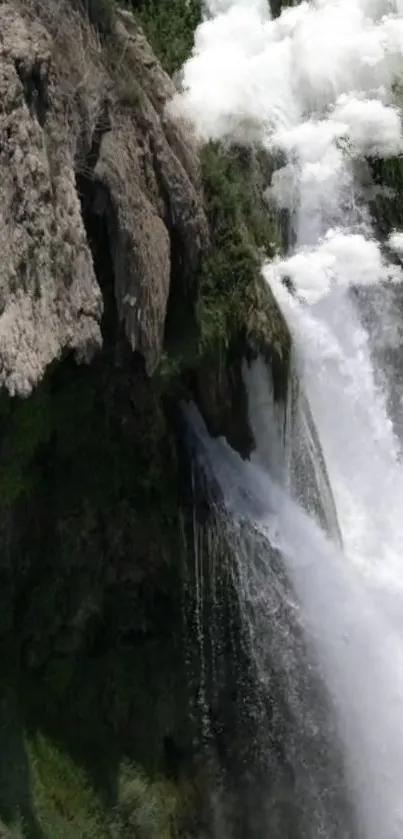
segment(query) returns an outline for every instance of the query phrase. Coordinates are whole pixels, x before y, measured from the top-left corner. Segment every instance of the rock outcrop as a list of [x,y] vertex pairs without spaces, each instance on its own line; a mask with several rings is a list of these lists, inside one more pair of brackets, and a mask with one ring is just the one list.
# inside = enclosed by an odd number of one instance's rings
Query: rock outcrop
[[61,130],[52,101],[54,93],[50,80],[52,69],[52,40],[40,22],[28,23],[14,8],[6,4],[0,6],[0,249],[0,382],[12,393],[27,394],[42,376],[47,365],[65,349],[75,349],[80,357],[86,358],[100,342],[101,293],[96,281],[75,185],[74,160],[66,138],[54,148]]
[[[191,837],[211,834],[208,808],[209,770],[198,746],[201,675],[200,617],[215,626],[217,602],[222,604],[223,641],[216,646],[225,665],[211,718],[218,731],[233,697],[233,640],[239,620],[226,575],[203,601],[198,577],[213,559],[218,571],[224,552],[212,539],[204,488],[197,489],[181,412],[182,399],[196,401],[212,434],[223,434],[246,457],[253,447],[241,371],[243,359],[261,353],[274,369],[280,399],[288,376],[289,334],[273,298],[259,275],[263,252],[268,259],[281,244],[282,233],[270,219],[263,196],[270,174],[254,153],[210,146],[198,152],[187,125],[172,120],[165,107],[175,90],[133,16],[106,0],[0,0],[0,546],[0,782],[0,829],[21,824],[20,836],[50,838],[153,836]],[[176,16],[176,32],[197,0],[174,2],[149,0],[154,49],[168,37],[158,18]],[[141,828],[140,815],[163,816],[159,829]],[[234,743],[231,720],[219,743]],[[140,0],[131,0],[137,14]]]
[[67,2],[56,8],[50,1],[39,4],[27,1],[19,5],[0,4],[0,192],[2,197],[0,227],[0,382],[12,394],[27,395],[42,377],[47,366],[66,351],[75,350],[79,360],[88,360],[101,342],[102,297],[91,253],[92,243],[84,225],[82,208],[104,217],[118,315],[132,349],[142,353],[149,373],[154,369],[161,355],[173,260],[189,284],[196,275],[201,253],[209,243],[199,181],[197,159],[186,132],[163,116],[164,105],[174,92],[173,84],[158,64],[130,13],[121,13],[107,42],[102,46],[87,20]]

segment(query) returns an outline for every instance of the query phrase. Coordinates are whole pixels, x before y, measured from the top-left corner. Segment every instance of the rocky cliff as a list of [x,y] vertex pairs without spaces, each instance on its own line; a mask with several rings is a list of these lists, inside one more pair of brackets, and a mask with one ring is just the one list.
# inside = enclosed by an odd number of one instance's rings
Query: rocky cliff
[[67,0],[0,2],[0,173],[2,258],[0,270],[0,488],[1,588],[0,816],[6,828],[26,837],[129,836],[166,837],[196,830],[191,820],[203,796],[192,725],[185,722],[199,685],[188,682],[184,661],[192,659],[192,627],[184,634],[184,611],[193,609],[194,516],[189,460],[181,438],[180,399],[196,399],[212,432],[223,434],[244,454],[254,445],[247,425],[240,369],[243,358],[260,350],[272,364],[280,393],[287,379],[288,333],[258,274],[262,248],[269,257],[283,232],[269,215],[262,196],[270,174],[269,161],[238,149],[195,148],[190,128],[171,119],[165,108],[175,88],[138,24],[149,24],[154,45],[171,71],[173,42],[196,5],[176,0],[168,26],[178,25],[174,39],[164,38],[165,4],[133,3],[134,14],[94,0],[83,5]]
[[198,162],[189,134],[164,116],[164,106],[175,90],[171,81],[159,66],[133,18],[128,13],[117,16],[112,41],[102,49],[99,38],[80,13],[67,5],[16,6],[0,5],[1,45],[1,189],[2,197],[1,240],[2,252],[0,350],[2,381],[11,393],[27,394],[38,382],[51,362],[73,348],[79,359],[88,359],[101,342],[102,295],[91,251],[95,246],[84,226],[90,214],[105,218],[105,247],[111,260],[118,317],[132,350],[141,352],[148,372],[153,372],[161,355],[173,260],[180,261],[184,280],[191,284],[209,239],[201,192]]

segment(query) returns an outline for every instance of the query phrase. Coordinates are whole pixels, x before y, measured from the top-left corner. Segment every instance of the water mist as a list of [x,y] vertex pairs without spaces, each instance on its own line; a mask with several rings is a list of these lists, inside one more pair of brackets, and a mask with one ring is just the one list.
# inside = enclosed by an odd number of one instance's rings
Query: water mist
[[[203,433],[203,450],[223,494],[226,512],[236,523],[243,516],[267,546],[261,588],[267,599],[267,623],[270,627],[271,549],[279,550],[295,595],[300,618],[333,704],[348,779],[363,839],[394,839],[403,835],[401,784],[403,776],[403,606],[403,472],[400,441],[388,410],[387,387],[394,388],[393,370],[378,370],[377,359],[385,348],[398,349],[402,334],[397,311],[390,302],[401,281],[402,232],[393,230],[388,241],[377,241],[369,210],[372,185],[367,158],[390,158],[403,152],[402,119],[394,91],[403,75],[403,10],[401,0],[313,0],[288,8],[274,21],[265,0],[207,0],[206,19],[196,31],[194,51],[184,68],[184,90],[171,107],[192,120],[200,139],[259,145],[283,161],[267,188],[268,200],[290,214],[290,250],[262,267],[263,274],[290,327],[293,338],[295,371],[316,432],[311,436],[310,459],[318,476],[326,474],[313,502],[307,499],[287,466],[284,442],[296,435],[289,424],[279,432],[277,409],[252,372],[248,382],[251,423],[258,448],[252,461],[244,464],[222,441],[212,441]],[[332,508],[333,533],[343,545],[343,552],[324,535],[318,495],[326,512]],[[320,443],[316,457],[311,444],[317,434]],[[322,449],[325,469],[318,465]],[[341,826],[334,835],[343,836]]]

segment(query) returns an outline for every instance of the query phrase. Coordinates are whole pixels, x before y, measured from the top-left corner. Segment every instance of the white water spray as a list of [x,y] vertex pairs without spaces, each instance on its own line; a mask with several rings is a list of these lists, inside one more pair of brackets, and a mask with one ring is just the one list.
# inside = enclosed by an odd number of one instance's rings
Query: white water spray
[[337,713],[345,754],[349,782],[357,806],[360,834],[367,839],[399,839],[403,832],[403,807],[401,793],[403,758],[401,734],[403,711],[403,647],[399,637],[371,597],[356,571],[326,538],[314,522],[285,494],[264,469],[251,462],[244,462],[222,439],[211,440],[194,411],[189,409],[188,417],[201,442],[204,461],[222,489],[227,511],[236,519],[240,517],[250,522],[260,536],[267,539],[266,570],[259,578],[259,586],[255,595],[269,606],[272,600],[270,589],[273,584],[270,557],[272,546],[280,550],[301,608],[303,625],[317,655]]
[[[271,541],[278,541],[305,613],[337,711],[365,839],[389,839],[403,835],[400,783],[403,776],[403,622],[397,611],[403,607],[403,473],[401,448],[387,410],[387,398],[374,365],[374,348],[396,348],[402,336],[399,318],[390,303],[390,289],[403,282],[401,266],[388,261],[387,249],[376,241],[366,201],[370,174],[363,156],[387,157],[403,153],[401,115],[394,91],[403,76],[403,5],[400,0],[311,0],[284,10],[278,20],[272,20],[265,0],[207,0],[208,17],[196,32],[194,53],[184,68],[184,90],[171,107],[191,119],[200,138],[259,145],[285,156],[285,165],[275,173],[268,191],[272,201],[290,212],[296,250],[264,266],[263,273],[292,330],[296,363],[317,427],[335,500],[346,554],[344,559],[323,542],[299,508],[281,494],[265,472],[249,467],[250,493],[262,506],[261,519]],[[353,288],[374,290],[370,324],[365,324],[351,293]],[[262,462],[278,477],[278,469],[259,417],[255,431],[264,455]],[[403,256],[403,233],[393,230],[387,244],[390,252]],[[232,489],[221,474],[226,494]],[[276,515],[267,516],[267,501]]]

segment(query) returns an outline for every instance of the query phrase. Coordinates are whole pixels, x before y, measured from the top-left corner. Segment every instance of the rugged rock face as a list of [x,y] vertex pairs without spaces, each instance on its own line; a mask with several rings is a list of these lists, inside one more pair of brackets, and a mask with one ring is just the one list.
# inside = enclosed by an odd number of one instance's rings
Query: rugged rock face
[[0,242],[3,254],[0,277],[0,380],[11,393],[27,394],[41,378],[47,366],[65,351],[75,349],[79,359],[87,360],[101,341],[100,325],[102,302],[79,200],[90,195],[91,211],[104,216],[113,266],[118,313],[132,349],[140,351],[151,373],[161,355],[172,264],[180,262],[190,283],[199,266],[201,251],[208,246],[208,233],[202,202],[196,156],[186,133],[162,117],[163,106],[173,93],[173,84],[159,66],[130,15],[121,15],[109,47],[101,48],[95,34],[79,13],[63,3],[56,17],[52,3],[24,5],[19,9],[6,3],[0,6],[1,45],[0,49],[1,109],[0,184],[2,199]]
[[71,149],[52,101],[56,85],[49,82],[52,71],[52,40],[38,21],[33,26],[14,8],[7,4],[0,6],[0,100],[0,192],[1,196],[0,239],[1,254],[0,283],[0,381],[12,393],[27,394],[42,376],[47,365],[65,349],[75,349],[79,357],[87,358],[100,342],[101,293],[96,281],[81,214],[80,203],[75,187],[74,162]]
[[[197,710],[201,672],[194,646],[199,636],[196,569],[205,549],[196,522],[201,512],[192,495],[191,467],[178,414],[181,399],[196,399],[213,434],[224,434],[245,457],[253,447],[240,372],[243,356],[263,352],[277,370],[280,391],[287,373],[289,335],[268,291],[259,279],[260,248],[270,257],[277,229],[269,222],[262,194],[269,175],[253,155],[211,147],[197,153],[187,126],[172,121],[163,107],[175,90],[132,15],[100,0],[25,0],[0,2],[0,246],[0,545],[0,826],[24,823],[19,833],[28,839],[140,836],[149,839],[201,835],[200,820],[191,830],[182,815],[207,793],[195,778],[194,722],[187,724],[189,703]],[[137,767],[150,778],[170,777],[168,801],[155,791],[151,811],[165,814],[158,828],[140,828],[136,820],[149,793]],[[79,797],[85,784],[102,799],[102,807]],[[192,680],[184,669],[185,659],[192,662]],[[117,826],[112,822],[123,799]],[[192,616],[184,626],[186,608]]]

